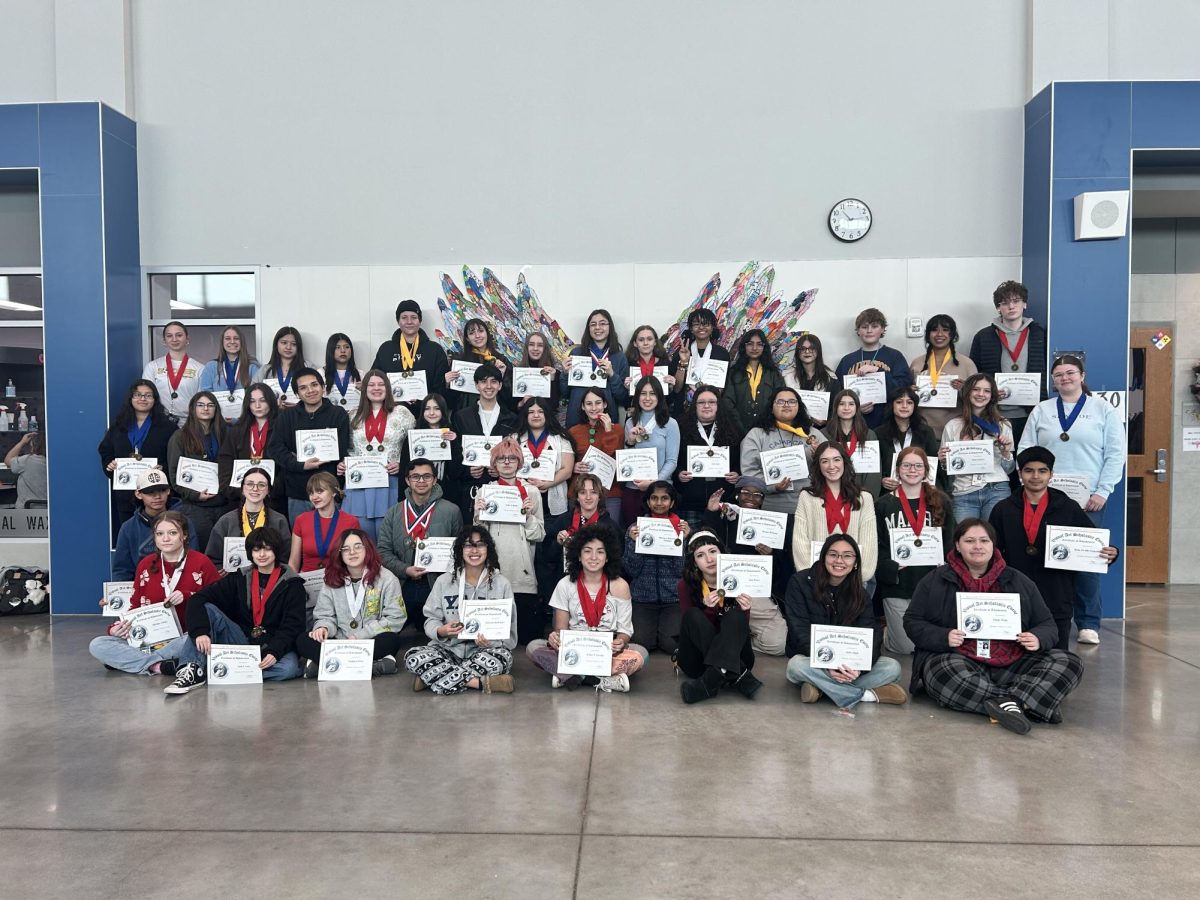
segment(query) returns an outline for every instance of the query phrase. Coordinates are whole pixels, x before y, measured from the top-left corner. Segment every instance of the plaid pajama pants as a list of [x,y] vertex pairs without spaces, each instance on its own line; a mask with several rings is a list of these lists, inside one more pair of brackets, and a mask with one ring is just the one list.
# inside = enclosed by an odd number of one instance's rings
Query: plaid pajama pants
[[1016,699],[1032,718],[1047,721],[1063,700],[1080,682],[1083,672],[1082,662],[1077,655],[1063,650],[1050,649],[1034,653],[1027,653],[1010,666],[1001,668],[988,666],[957,653],[944,653],[933,656],[924,663],[922,680],[926,691],[939,705],[950,709],[985,714],[984,700],[1010,696]]
[[431,644],[410,649],[404,656],[404,665],[412,673],[423,680],[432,692],[442,695],[456,694],[468,690],[467,683],[470,679],[505,674],[511,670],[513,660],[511,651],[501,646],[478,649],[463,661],[442,646]]

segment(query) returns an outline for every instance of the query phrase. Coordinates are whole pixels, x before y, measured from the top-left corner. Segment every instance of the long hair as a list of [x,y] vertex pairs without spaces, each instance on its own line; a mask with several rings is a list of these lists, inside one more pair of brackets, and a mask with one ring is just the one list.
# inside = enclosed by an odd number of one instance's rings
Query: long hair
[[926,426],[924,418],[920,410],[920,398],[918,392],[910,385],[906,385],[895,390],[889,395],[886,410],[884,414],[884,423],[890,425],[894,433],[896,432],[894,405],[901,397],[907,397],[913,402],[913,412],[909,420],[909,429],[914,432]]
[[723,543],[714,533],[707,531],[702,531],[697,533],[686,542],[684,556],[684,560],[681,577],[685,584],[690,588],[694,601],[698,601],[702,594],[703,590],[701,585],[704,579],[695,562],[694,552],[702,547],[711,545],[716,547],[719,554],[724,554],[726,549]]
[[[521,359],[518,365],[528,368],[535,367],[556,366],[549,338],[543,331],[530,331],[523,342]],[[529,349],[531,340],[536,337],[541,338],[543,346],[543,356],[538,360],[532,360]]]
[[206,457],[207,439],[196,413],[196,405],[203,398],[210,400],[215,408],[215,414],[209,426],[209,435],[213,437],[219,447],[225,436],[226,426],[216,396],[210,391],[200,391],[191,398],[188,405],[188,415],[180,431],[180,448],[184,456],[199,458]]
[[483,565],[485,579],[490,583],[495,574],[500,571],[500,566],[496,544],[494,539],[487,527],[477,524],[464,526],[456,537],[452,548],[453,568],[453,575],[459,575],[465,572],[466,566],[464,556],[465,544],[474,537],[478,541],[483,542],[486,546],[485,559]]
[[632,415],[636,424],[644,411],[640,406],[640,396],[643,389],[648,386],[652,389],[656,399],[656,405],[654,409],[654,416],[657,426],[665,427],[670,419],[670,414],[662,387],[658,379],[649,376],[640,378],[635,385],[633,393],[634,401]]
[[429,402],[433,401],[440,411],[441,415],[441,419],[436,427],[450,427],[448,403],[444,395],[434,392],[426,395],[421,402],[421,413],[417,418],[417,428],[424,428],[428,426],[428,423],[424,417],[425,409]]
[[114,428],[123,431],[134,425],[136,421],[136,413],[132,405],[133,394],[140,388],[147,388],[153,393],[154,403],[147,417],[154,423],[167,423],[169,419],[161,401],[157,387],[151,380],[139,378],[132,382],[127,392],[125,399],[119,408],[113,422]]
[[164,522],[168,522],[174,525],[180,532],[186,557],[190,535],[190,527],[188,519],[181,511],[168,509],[158,514],[151,524],[151,536],[155,534],[158,525]]
[[970,396],[976,385],[982,382],[987,382],[991,389],[991,398],[979,417],[993,424],[1000,425],[1008,421],[998,410],[998,388],[992,373],[977,373],[966,378],[960,394],[956,416],[962,421],[961,435],[965,438],[979,436],[982,432],[973,420],[974,414]]
[[[909,456],[915,456],[921,461],[925,468],[925,475],[921,485],[921,489],[925,497],[927,509],[931,517],[932,524],[940,527],[945,521],[947,499],[944,493],[928,483],[927,478],[930,467],[930,460],[922,447],[911,445],[899,451],[895,459],[897,472],[904,459]],[[897,496],[904,489],[901,485],[896,490]]]
[[245,489],[245,478],[253,474],[262,476],[267,481],[267,491],[263,498],[263,505],[264,511],[270,507],[270,492],[273,485],[273,480],[269,472],[264,468],[255,464],[243,472],[242,481],[242,486],[239,491],[239,495],[240,499],[236,508],[240,511],[245,505],[246,500]]
[[578,449],[575,445],[574,440],[558,421],[555,409],[551,407],[549,399],[540,397],[531,397],[521,403],[518,409],[519,421],[517,432],[519,436],[530,434],[529,415],[530,410],[536,407],[542,410],[545,418],[544,431],[565,441],[569,450],[574,454],[578,455]]
[[848,389],[839,391],[833,396],[831,404],[831,420],[834,424],[832,431],[831,440],[840,443],[845,443],[842,434],[842,421],[837,411],[841,400],[848,397],[853,400],[855,409],[853,418],[851,420],[851,430],[859,442],[865,441],[868,436],[868,427],[861,412],[861,403],[856,393]]
[[267,367],[273,377],[278,378],[282,364],[282,358],[279,353],[278,346],[280,340],[287,335],[294,338],[296,345],[296,354],[291,363],[288,370],[290,375],[293,371],[306,365],[302,337],[298,329],[292,326],[283,326],[275,334]]
[[324,580],[326,585],[332,588],[342,587],[351,576],[342,556],[342,550],[347,538],[351,536],[358,536],[364,545],[365,557],[362,577],[364,584],[374,586],[383,565],[381,557],[375,544],[366,532],[358,528],[350,528],[340,533],[335,539],[326,559]]
[[812,496],[823,500],[828,483],[820,466],[820,458],[827,449],[832,448],[838,452],[843,462],[843,473],[838,483],[840,496],[849,500],[853,509],[861,508],[861,490],[855,480],[856,475],[851,458],[843,445],[833,441],[826,441],[817,447],[814,457],[814,463],[810,472],[810,483],[807,490]]
[[957,366],[956,344],[959,338],[956,322],[952,317],[946,314],[936,314],[927,321],[924,339],[926,351],[922,371],[928,371],[929,354],[933,349],[930,339],[932,331],[939,328],[949,331],[950,337],[948,346],[951,362]]
[[[824,362],[822,344],[818,336],[810,332],[802,332],[795,347],[793,362],[795,379],[800,388],[804,390],[826,390],[835,379],[835,374]],[[814,363],[814,372],[812,377],[807,376],[801,358],[801,349],[806,344],[811,345],[816,352]]]
[[722,444],[739,447],[743,436],[736,421],[725,406],[720,403],[721,397],[719,390],[710,386],[698,386],[692,399],[685,407],[679,422],[681,440],[689,443],[699,435],[698,424],[697,402],[702,394],[710,394],[717,399],[717,413],[714,422],[716,426],[716,433]]
[[648,517],[652,515],[649,505],[649,498],[652,493],[657,490],[662,490],[666,492],[671,501],[670,511],[674,511],[677,507],[679,502],[679,494],[674,484],[668,480],[655,480],[647,489],[644,493],[642,499],[642,510],[644,515]]
[[224,346],[224,337],[228,332],[233,331],[238,336],[240,348],[236,358],[238,367],[237,374],[237,380],[243,388],[248,388],[250,384],[250,366],[253,359],[244,334],[239,326],[229,325],[221,330],[221,347],[216,360],[218,377],[223,374],[223,364],[228,358]]
[[744,333],[738,343],[733,368],[742,372],[749,364],[750,360],[745,351],[745,345],[751,338],[758,337],[765,347],[759,360],[763,370],[775,372],[779,371],[777,363],[774,359],[771,345],[764,330],[760,328],[752,328]]
[[360,427],[371,412],[371,402],[367,396],[367,386],[370,379],[376,377],[382,379],[385,389],[382,407],[385,412],[385,417],[390,415],[397,405],[391,391],[390,381],[387,374],[381,370],[372,368],[363,375],[360,384],[360,399],[359,404],[350,423],[352,430]]
[[263,382],[255,382],[249,386],[245,393],[240,416],[233,432],[240,442],[242,436],[246,434],[251,424],[256,421],[250,407],[253,391],[259,390],[268,406],[268,422],[273,424],[279,410],[278,399],[272,389]]
[[607,412],[608,404],[608,400],[601,389],[593,386],[589,386],[581,391],[576,409],[580,422],[585,423],[589,421],[583,406],[584,402],[590,394],[599,398],[603,402],[604,406],[603,412]]
[[783,393],[790,393],[797,400],[797,413],[791,424],[802,429],[807,432],[812,430],[811,420],[797,390],[783,385],[772,392],[765,407],[753,425],[768,432],[775,428],[776,417],[773,409],[776,399]]
[[572,582],[576,582],[581,576],[583,570],[580,556],[583,546],[593,540],[600,540],[606,553],[606,559],[603,572],[611,581],[621,577],[622,540],[613,527],[598,522],[580,528],[565,545],[564,552],[567,562],[567,575]]
[[610,355],[614,355],[622,351],[622,347],[618,337],[612,316],[606,309],[596,308],[589,313],[585,320],[584,336],[579,345],[585,349],[589,349],[592,343],[589,324],[595,316],[600,315],[606,319],[609,329],[606,347]]
[[462,333],[462,353],[455,354],[454,358],[465,361],[473,361],[484,358],[482,353],[469,342],[468,337],[469,332],[482,328],[486,336],[486,340],[484,350],[491,354],[493,358],[503,358],[495,343],[495,338],[493,328],[488,322],[480,318],[471,318],[465,322]]
[[[823,544],[819,557],[812,567],[815,599],[836,617],[836,625],[852,625],[858,619],[866,604],[866,593],[861,574],[861,550],[853,537],[842,533],[828,535]],[[831,585],[829,572],[825,564],[825,557],[831,546],[840,542],[848,543],[854,551],[856,560],[852,570],[838,586]],[[832,606],[826,601],[831,587],[834,597]]]
[[324,369],[326,376],[326,393],[328,394],[333,388],[334,376],[338,369],[335,357],[336,346],[341,341],[345,341],[350,346],[350,358],[347,364],[347,370],[350,374],[353,381],[360,381],[362,378],[356,364],[353,342],[348,335],[339,332],[331,335],[328,339],[326,344]]
[[640,353],[636,345],[637,338],[644,331],[648,331],[654,335],[654,345],[650,356],[657,362],[661,361],[666,365],[669,361],[660,336],[655,328],[649,325],[639,325],[633,332],[626,348],[626,356],[632,368],[640,363]]

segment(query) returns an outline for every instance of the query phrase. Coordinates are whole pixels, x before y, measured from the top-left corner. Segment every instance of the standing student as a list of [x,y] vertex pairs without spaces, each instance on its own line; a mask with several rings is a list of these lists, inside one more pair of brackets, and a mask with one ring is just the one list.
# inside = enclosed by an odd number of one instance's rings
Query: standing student
[[[843,378],[848,375],[865,375],[883,371],[885,376],[885,394],[889,396],[898,389],[913,383],[913,377],[906,361],[900,351],[882,343],[888,324],[885,315],[876,308],[866,308],[855,319],[855,329],[861,344],[859,349],[845,355],[836,368],[836,374]],[[862,405],[862,412],[868,426],[873,428],[882,423],[884,411],[883,406],[869,403]]]
[[307,490],[311,508],[297,516],[293,523],[289,555],[286,561],[291,569],[298,573],[313,571],[327,565],[331,549],[337,537],[347,529],[362,528],[356,516],[341,510],[339,505],[344,495],[336,479],[327,472],[317,472],[309,478]]
[[[331,402],[346,409],[348,415],[353,413],[358,404],[354,402],[352,393],[349,399],[347,395],[354,388],[359,388],[362,378],[355,359],[353,342],[348,335],[339,332],[331,335],[327,340],[323,373],[326,395]],[[390,383],[385,375],[384,380],[391,392]]]
[[[465,323],[463,331],[463,350],[451,354],[451,364],[455,361],[462,361],[474,364],[487,364],[493,366],[499,371],[502,388],[499,397],[500,405],[509,410],[515,409],[511,391],[511,363],[496,347],[493,326],[479,318],[471,318]],[[475,401],[469,392],[452,390],[448,395],[452,409],[456,410],[468,407]],[[448,391],[455,375],[449,370],[444,377],[445,387]]]
[[217,395],[222,405],[222,412],[226,422],[232,424],[237,422],[247,389],[257,380],[259,365],[252,355],[239,326],[230,325],[223,329],[221,339],[222,348],[217,359],[205,364],[200,375],[200,390],[210,391]]
[[[607,404],[603,390],[599,388],[585,388],[580,393],[577,412],[578,423],[568,428],[568,432],[577,450],[577,459],[574,470],[576,476],[591,472],[591,463],[584,461],[588,450],[592,447],[614,459],[616,451],[624,445],[624,430],[614,422],[607,410]],[[614,525],[619,528],[622,516],[622,491],[620,483],[614,479],[613,484],[606,489],[605,506]]]
[[277,331],[273,340],[271,353],[267,364],[259,371],[258,376],[262,381],[274,380],[277,385],[276,394],[281,408],[286,409],[296,405],[299,400],[299,388],[295,381],[295,376],[309,364],[305,361],[302,336],[294,326],[283,326]]
[[200,388],[200,378],[204,364],[189,357],[187,350],[190,341],[186,326],[173,320],[162,328],[162,337],[167,353],[150,361],[145,367],[142,378],[153,383],[157,389],[167,415],[178,424],[186,418],[190,400]]
[[738,344],[736,356],[729,368],[725,387],[721,399],[722,405],[735,419],[742,432],[749,430],[767,408],[767,404],[777,389],[785,386],[784,378],[775,361],[765,332],[759,328],[752,328],[743,334]]
[[691,398],[691,392],[697,386],[687,384],[689,366],[699,371],[702,364],[709,361],[730,361],[729,351],[716,343],[721,333],[714,313],[708,309],[693,309],[687,319],[686,328],[682,334],[680,346],[673,356],[670,370],[676,381],[671,390],[671,411],[677,416],[681,415],[685,405]]
[[[680,439],[679,460],[675,475],[676,485],[679,492],[679,513],[694,527],[698,526],[703,517],[709,499],[715,492],[730,493],[739,478],[742,432],[729,412],[721,406],[721,395],[717,389],[702,385],[697,390],[679,422]],[[687,465],[689,448],[710,448],[722,446],[729,448],[729,471],[720,478],[696,476]]]
[[[957,416],[945,425],[939,458],[952,478],[955,519],[960,522],[970,518],[986,518],[994,506],[1009,494],[1009,475],[1014,469],[1014,443],[1011,423],[1000,414],[997,404],[997,393],[995,379],[988,373],[978,373],[967,379],[962,390]],[[989,441],[993,447],[993,467],[988,473],[955,475],[947,444],[955,441]]]
[[[931,390],[940,396],[945,392],[957,397],[966,379],[978,371],[973,361],[969,357],[957,355],[956,346],[959,336],[955,320],[947,314],[936,314],[927,321],[925,331],[925,353],[914,358],[909,365],[915,385],[922,376],[928,376]],[[946,424],[955,414],[955,407],[926,406],[922,413],[926,422],[939,437]]]
[[[548,338],[544,332],[530,332],[525,339],[521,358],[517,365],[523,368],[538,368],[542,375],[550,376],[550,397],[546,398],[552,418],[556,419],[562,401],[561,372],[555,363]],[[513,395],[518,402],[529,399],[531,395],[518,393],[514,384]]]
[[[1045,377],[1047,357],[1047,335],[1044,327],[1025,315],[1028,301],[1028,291],[1022,283],[1009,280],[1000,284],[993,293],[993,301],[997,316],[992,322],[974,335],[969,355],[979,372],[994,375],[1001,372],[1037,372],[1042,378],[1041,398],[1044,402],[1047,395]],[[1020,443],[1029,413],[1028,407],[1000,405],[1000,413],[1011,422],[1015,440]]]
[[290,530],[286,516],[268,507],[267,502],[271,488],[271,477],[265,468],[253,467],[245,471],[240,490],[241,500],[240,504],[217,520],[210,533],[205,552],[208,557],[219,569],[224,563],[224,542],[226,537],[247,537],[254,528],[270,527],[278,532],[290,542]]
[[[841,381],[826,364],[823,358],[823,349],[819,337],[806,331],[801,333],[796,345],[793,368],[786,376],[785,383],[796,390],[817,391],[832,394],[841,389]],[[812,424],[818,428],[825,428],[829,417],[828,409],[820,417],[811,416]]]
[[[274,391],[264,383],[257,382],[251,385],[245,396],[243,408],[236,424],[227,429],[218,455],[219,479],[222,485],[230,486],[235,460],[248,460],[257,464],[269,457],[267,450],[271,429],[278,415],[278,402]],[[286,516],[288,507],[284,473],[278,469],[271,479],[271,491],[268,500],[272,508]],[[240,499],[240,492],[231,486],[228,493],[232,498]]]
[[625,352],[629,367],[629,375],[625,378],[624,385],[627,396],[632,397],[635,387],[641,380],[652,376],[655,368],[667,368],[669,373],[665,376],[664,393],[674,387],[676,380],[670,372],[670,360],[657,332],[652,326],[642,325],[635,329]]
[[184,458],[216,464],[220,446],[226,427],[215,395],[207,390],[194,394],[189,404],[187,417],[181,429],[171,436],[167,450],[167,476],[174,490],[183,502],[181,510],[197,529],[197,539],[201,546],[207,546],[209,535],[217,520],[227,512],[230,505],[225,492],[219,486],[215,493],[194,490],[179,480],[179,462]]
[[554,536],[556,551],[551,561],[557,572],[565,571],[563,564],[563,547],[581,528],[594,524],[600,524],[613,530],[614,534],[618,533],[617,525],[606,507],[606,492],[598,476],[590,473],[575,475],[570,492],[572,503],[563,527]]
[[[158,469],[149,469],[139,475],[134,498],[138,501],[134,515],[122,524],[118,533],[111,566],[111,581],[131,581],[140,561],[155,550],[153,526],[159,515],[168,510],[178,510],[181,501],[171,498],[169,483],[164,473]],[[189,550],[199,550],[195,529],[184,516]]]
[[827,440],[821,432],[812,428],[808,415],[796,390],[784,387],[777,390],[771,398],[770,407],[743,439],[741,447],[741,470],[744,475],[763,479],[767,486],[767,495],[763,508],[769,511],[794,514],[799,490],[807,485],[807,479],[794,482],[790,478],[774,479],[765,477],[762,459],[763,451],[793,446],[804,446],[811,476],[813,461],[813,447]]
[[[683,556],[670,556],[638,553],[639,528],[635,521],[626,531],[622,561],[622,573],[631,584],[634,626],[647,650],[659,649],[669,654],[676,650],[679,633],[681,612],[677,592],[677,584],[682,574]],[[640,514],[647,518],[669,520],[674,530],[677,542],[682,548],[690,531],[688,523],[680,518],[674,510],[678,498],[671,482],[659,479],[645,493]]]
[[[876,431],[868,426],[861,411],[862,407],[857,395],[851,390],[841,390],[831,398],[834,417],[828,429],[830,440],[843,446],[852,460],[861,445],[871,442],[880,443]],[[873,497],[877,497],[881,491],[882,476],[881,472],[860,472],[856,471],[856,481],[862,489]]]
[[[568,482],[574,471],[576,453],[571,437],[558,422],[546,398],[530,397],[522,402],[518,412],[520,419],[518,442],[530,465],[526,479],[531,486],[537,489],[542,507],[545,534],[534,557],[540,596],[548,596],[561,576],[561,564],[555,567],[555,536],[565,525],[569,515]],[[552,469],[549,465],[552,454],[557,463]]]
[[[324,395],[324,386],[320,376],[314,369],[306,367],[294,372],[293,382],[300,399],[300,404],[286,409],[277,417],[269,435],[268,451],[286,482],[289,518],[294,524],[299,514],[312,508],[308,500],[308,487],[311,476],[318,471],[327,473],[336,481],[336,473],[350,446],[349,418],[345,410],[332,404]],[[317,457],[299,458],[296,436],[299,430],[332,429],[336,431],[339,459],[323,462]]]
[[[441,431],[443,440],[449,445],[451,459],[431,461],[443,497],[449,502],[458,504],[460,492],[454,472],[461,472],[461,448],[457,433],[452,429],[448,404],[444,396],[439,393],[431,393],[426,396],[417,409],[419,417],[413,428],[427,430],[436,429]],[[407,440],[402,448],[401,463],[401,470],[406,473],[413,458],[410,451],[410,444]]]
[[605,410],[610,419],[616,421],[620,409],[626,405],[629,395],[624,383],[629,374],[629,361],[624,355],[610,314],[605,309],[596,309],[589,314],[584,339],[570,350],[570,356],[590,357],[594,379],[584,386],[571,384],[569,368],[559,377],[568,403],[566,424],[568,428],[584,421],[580,404],[584,391],[590,388],[597,388],[605,402]]
[[[388,486],[348,490],[343,506],[347,512],[355,515],[374,543],[377,539],[379,524],[398,498],[400,481],[400,459],[408,431],[414,427],[414,418],[407,408],[395,402],[386,373],[372,369],[363,376],[359,404],[350,423],[350,455],[377,459],[387,466]],[[338,476],[345,476],[345,461],[338,464]]]
[[[1109,497],[1122,476],[1127,456],[1126,431],[1120,417],[1108,403],[1094,400],[1084,380],[1085,372],[1082,359],[1073,355],[1062,355],[1054,361],[1051,372],[1058,395],[1055,399],[1042,401],[1032,412],[1020,443],[1021,450],[1034,446],[1054,447],[1058,475],[1074,475],[1084,480],[1090,494],[1083,507],[1095,527],[1103,527],[1105,510]],[[1077,597],[1075,621],[1080,630],[1079,643],[1098,644],[1102,606],[1100,575],[1093,573],[1076,573]]]
[[451,421],[453,431],[461,438],[468,435],[494,438],[485,443],[484,456],[472,466],[462,462],[456,467],[453,474],[459,485],[459,502],[465,521],[472,516],[475,497],[481,487],[493,479],[487,464],[487,458],[501,438],[515,434],[519,425],[516,414],[499,403],[503,380],[500,370],[490,363],[484,363],[475,370],[474,378],[479,397],[476,402],[453,413]]
[[[158,391],[153,382],[146,379],[139,379],[132,383],[124,401],[98,446],[102,468],[107,478],[111,481],[117,466],[117,458],[156,459],[159,467],[165,471],[167,464],[167,449],[171,438],[177,428],[160,402]],[[117,528],[134,513],[133,491],[112,491],[113,525]]]
[[[423,316],[419,305],[415,300],[407,299],[398,303],[395,313],[397,328],[390,339],[380,345],[371,368],[387,372],[423,371],[426,375],[427,391],[438,392],[445,383],[444,376],[449,370],[449,363],[444,349],[427,335],[421,327]],[[420,407],[414,402],[408,405],[415,417]]]
[[[624,443],[627,448],[652,449],[656,452],[657,480],[671,480],[678,464],[680,436],[678,424],[670,415],[666,398],[659,383],[654,378],[642,378],[635,387],[637,407],[626,420],[624,428]],[[622,520],[627,523],[636,518],[644,494],[654,479],[622,482]]]
[[[876,431],[880,446],[880,453],[883,493],[895,491],[900,485],[896,464],[900,451],[911,446],[919,447],[929,457],[937,459],[941,441],[941,428],[935,433],[924,420],[925,410],[920,408],[919,396],[914,387],[910,386],[901,389],[891,395],[885,419]],[[950,484],[947,478],[944,484]],[[939,486],[941,481],[939,472]]]
[[858,570],[870,596],[873,590],[877,560],[877,526],[873,497],[858,486],[850,457],[842,445],[827,441],[818,447],[810,484],[800,495],[796,510],[791,546],[795,571],[811,568],[813,543],[824,543],[830,534],[840,533],[852,536],[857,546],[856,555]]

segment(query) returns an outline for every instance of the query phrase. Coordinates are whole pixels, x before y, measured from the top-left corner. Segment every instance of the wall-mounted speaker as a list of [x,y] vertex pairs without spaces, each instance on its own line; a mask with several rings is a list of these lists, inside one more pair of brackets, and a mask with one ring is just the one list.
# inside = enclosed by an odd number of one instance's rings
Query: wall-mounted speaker
[[1129,202],[1129,190],[1082,193],[1074,197],[1074,210],[1075,240],[1087,240],[1119,238],[1126,234]]

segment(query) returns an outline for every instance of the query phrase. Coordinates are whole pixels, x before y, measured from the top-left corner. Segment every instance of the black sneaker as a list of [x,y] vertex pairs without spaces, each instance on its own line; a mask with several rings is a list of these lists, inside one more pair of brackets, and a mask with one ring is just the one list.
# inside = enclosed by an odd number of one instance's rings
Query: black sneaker
[[319,662],[316,660],[310,660],[306,663],[303,675],[303,677],[307,679],[317,679],[319,676]]
[[164,693],[170,695],[183,695],[196,688],[205,686],[207,678],[205,668],[195,663],[188,663],[179,669],[173,683],[164,688]]
[[1019,704],[1013,698],[985,699],[983,706],[988,715],[1003,727],[1018,734],[1027,734],[1031,729],[1031,724],[1024,714]]

